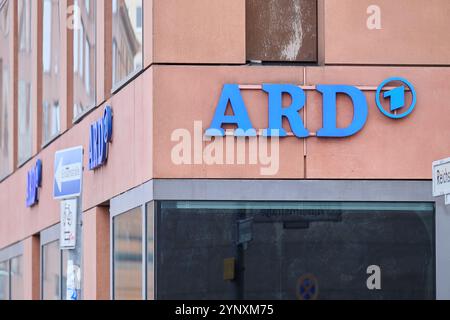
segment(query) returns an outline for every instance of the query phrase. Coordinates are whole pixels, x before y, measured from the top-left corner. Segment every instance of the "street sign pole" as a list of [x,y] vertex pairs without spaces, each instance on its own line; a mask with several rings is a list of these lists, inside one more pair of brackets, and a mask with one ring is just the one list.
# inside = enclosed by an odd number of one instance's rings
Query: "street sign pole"
[[67,300],[80,300],[82,296],[82,276],[81,272],[82,260],[82,189],[83,163],[83,147],[76,147],[71,149],[61,150],[55,153],[54,172],[54,190],[53,194],[54,198],[61,201],[61,223],[60,246],[61,250],[67,250],[68,256],[66,275],[66,292],[62,292],[62,296]]
[[80,300],[82,296],[81,280],[82,252],[82,215],[81,196],[76,199],[77,203],[76,220],[76,243],[75,248],[68,251],[69,255],[68,260],[67,276],[66,293],[62,293],[66,295],[66,300]]

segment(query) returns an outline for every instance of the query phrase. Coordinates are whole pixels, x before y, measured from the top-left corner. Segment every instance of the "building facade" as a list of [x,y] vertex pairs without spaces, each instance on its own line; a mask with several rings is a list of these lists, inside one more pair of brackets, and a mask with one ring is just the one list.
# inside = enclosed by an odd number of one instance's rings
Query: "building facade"
[[[61,201],[54,198],[58,166],[54,154],[67,148],[83,147],[82,191],[78,200],[81,213],[81,299],[450,299],[450,208],[432,194],[432,162],[449,156],[450,78],[450,3],[446,0],[226,0],[0,0],[0,259],[0,299],[66,299],[70,251],[60,249]],[[102,118],[109,106],[112,111],[112,122],[93,133],[92,125]],[[105,133],[112,124],[112,136],[107,140]]]

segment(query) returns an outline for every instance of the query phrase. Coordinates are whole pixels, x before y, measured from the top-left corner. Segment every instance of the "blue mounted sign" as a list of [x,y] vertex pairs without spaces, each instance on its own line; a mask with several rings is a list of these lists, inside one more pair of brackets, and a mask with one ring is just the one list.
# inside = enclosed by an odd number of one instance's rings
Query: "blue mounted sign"
[[42,161],[38,159],[33,167],[27,174],[27,181],[26,204],[27,207],[31,207],[37,204],[39,200],[39,189],[42,184]]
[[81,195],[82,191],[83,150],[82,146],[55,152],[54,173],[54,180],[53,195],[55,199],[68,199],[77,197]]
[[89,170],[94,170],[102,166],[106,163],[108,156],[109,143],[112,141],[112,120],[113,116],[111,107],[107,106],[105,109],[103,117],[94,123],[90,127],[89,154]]
[[[318,85],[314,87],[323,97],[323,126],[314,136],[306,128],[299,113],[304,107],[306,103],[306,94],[300,86],[289,84],[264,84],[261,89],[268,94],[268,128],[263,130],[263,136],[271,136],[286,137],[287,133],[282,124],[283,118],[287,119],[295,136],[299,138],[306,138],[311,136],[339,138],[352,136],[362,130],[368,120],[368,105],[365,94],[355,86],[345,85]],[[237,126],[234,136],[257,136],[257,131],[253,126],[240,91],[239,84],[225,84],[214,115],[210,128],[206,130],[206,136],[224,136],[223,124],[233,124]],[[417,101],[416,92],[412,84],[402,77],[392,77],[382,82],[376,93],[376,105],[385,116],[394,119],[399,119],[408,116],[414,109]],[[346,95],[351,99],[353,106],[353,120],[346,128],[337,127],[337,95]],[[384,110],[380,99],[381,91],[385,91],[383,97],[390,100],[390,111]],[[405,87],[408,87],[412,95],[412,102],[410,106],[405,106]],[[386,85],[392,82],[399,82],[403,85],[387,91]],[[290,95],[292,104],[283,107],[283,95]],[[228,105],[232,107],[233,115],[226,115]],[[397,111],[403,108],[407,111],[398,114]]]

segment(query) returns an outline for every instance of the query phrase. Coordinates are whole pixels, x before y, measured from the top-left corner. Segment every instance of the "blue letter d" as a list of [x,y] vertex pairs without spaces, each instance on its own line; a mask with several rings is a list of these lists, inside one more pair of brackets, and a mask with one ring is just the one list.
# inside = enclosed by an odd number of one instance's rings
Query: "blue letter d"
[[[323,96],[323,128],[317,132],[317,137],[346,137],[354,135],[362,129],[366,122],[368,114],[368,108],[366,99],[363,93],[358,89],[352,86],[340,85],[317,85],[317,91],[321,92]],[[337,116],[337,107],[336,102],[338,93],[342,93],[348,95],[352,100],[354,113],[352,123],[346,128],[337,128],[336,118]]]

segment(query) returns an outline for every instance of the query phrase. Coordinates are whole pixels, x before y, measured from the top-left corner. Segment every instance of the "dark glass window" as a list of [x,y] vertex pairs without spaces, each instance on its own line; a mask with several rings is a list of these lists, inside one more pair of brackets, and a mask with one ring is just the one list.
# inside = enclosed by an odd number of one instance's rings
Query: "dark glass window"
[[252,60],[272,62],[317,62],[317,0],[246,0],[246,32],[247,60]]
[[[289,202],[283,203],[261,202],[183,202],[159,202],[157,212],[158,237],[157,242],[157,298],[162,299],[375,299],[435,299],[435,256],[434,205],[429,203]],[[373,288],[373,279],[379,279],[381,289]],[[373,267],[379,268],[379,273],[373,273]]]

